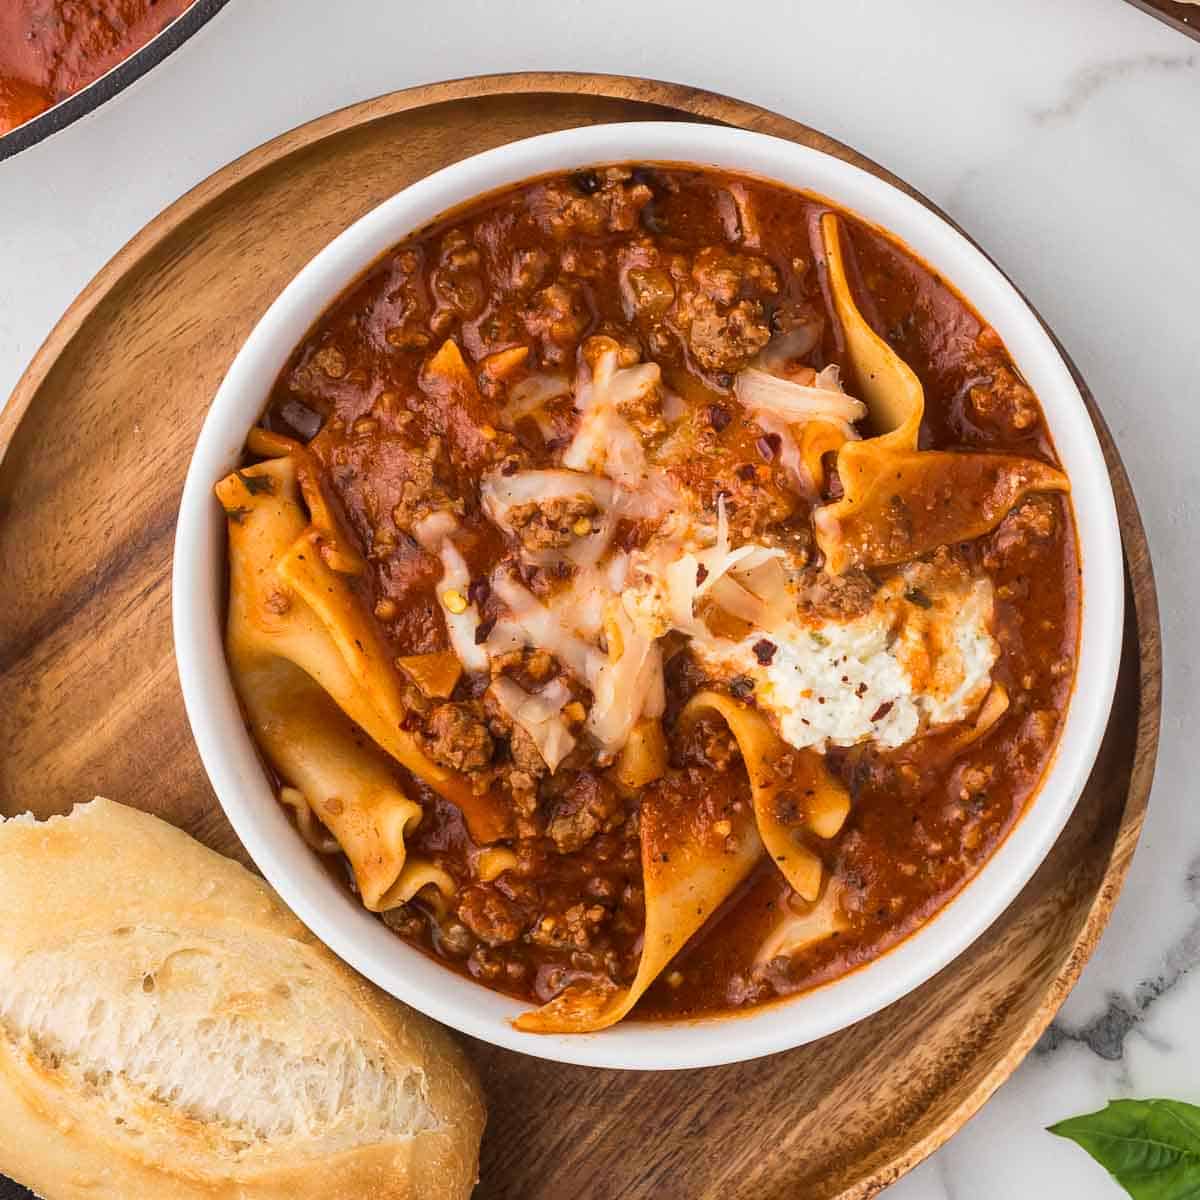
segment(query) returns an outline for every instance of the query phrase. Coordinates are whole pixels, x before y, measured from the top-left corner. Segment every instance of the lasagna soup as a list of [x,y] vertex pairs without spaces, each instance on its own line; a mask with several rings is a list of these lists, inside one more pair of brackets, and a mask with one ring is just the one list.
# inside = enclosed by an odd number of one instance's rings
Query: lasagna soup
[[218,485],[231,547],[227,654],[248,724],[301,831],[396,936],[485,985],[526,1002],[519,1029],[586,1033],[626,1018],[683,1017],[743,1009],[828,981],[877,956],[935,914],[983,865],[1031,800],[1052,755],[1072,687],[1079,611],[1077,552],[1069,493],[1038,403],[996,334],[949,284],[889,236],[816,197],[725,172],[670,166],[606,166],[513,186],[457,210],[392,250],[333,305],[289,358],[241,467]]

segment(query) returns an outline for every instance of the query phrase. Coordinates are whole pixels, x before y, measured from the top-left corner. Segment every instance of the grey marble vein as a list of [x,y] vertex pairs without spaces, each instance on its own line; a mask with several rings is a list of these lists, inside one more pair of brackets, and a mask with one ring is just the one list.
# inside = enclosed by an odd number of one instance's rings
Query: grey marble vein
[[1089,65],[1078,70],[1068,80],[1065,95],[1058,103],[1048,107],[1033,110],[1031,115],[1036,124],[1048,124],[1073,117],[1097,94],[1113,83],[1146,73],[1185,70],[1195,67],[1200,58],[1196,54],[1176,55],[1150,53]]
[[1164,956],[1164,969],[1154,977],[1141,981],[1130,996],[1116,991],[1108,993],[1105,1011],[1088,1022],[1074,1026],[1060,1019],[1052,1023],[1035,1048],[1035,1055],[1046,1058],[1065,1043],[1082,1044],[1104,1061],[1120,1062],[1124,1056],[1126,1039],[1144,1020],[1157,1001],[1175,987],[1200,961],[1200,855],[1189,864],[1184,884],[1185,898],[1198,911],[1183,933],[1169,948]]

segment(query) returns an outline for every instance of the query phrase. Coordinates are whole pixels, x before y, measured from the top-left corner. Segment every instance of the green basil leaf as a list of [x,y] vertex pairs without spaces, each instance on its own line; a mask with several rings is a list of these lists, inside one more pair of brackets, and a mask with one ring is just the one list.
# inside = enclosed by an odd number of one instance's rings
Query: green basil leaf
[[1049,1132],[1075,1141],[1111,1173],[1135,1200],[1200,1200],[1200,1107],[1170,1099],[1128,1100],[1112,1101],[1101,1111],[1068,1119],[1049,1127]]

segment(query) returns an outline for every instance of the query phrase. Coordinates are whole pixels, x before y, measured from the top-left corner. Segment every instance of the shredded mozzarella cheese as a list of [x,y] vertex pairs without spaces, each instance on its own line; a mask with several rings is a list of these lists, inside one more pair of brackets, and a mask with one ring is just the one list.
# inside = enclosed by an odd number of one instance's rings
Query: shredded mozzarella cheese
[[[661,399],[661,373],[651,362],[622,368],[613,342],[582,364],[573,399],[581,420],[558,468],[488,475],[480,493],[487,518],[516,538],[510,514],[517,505],[588,495],[601,515],[565,549],[516,552],[544,569],[569,561],[571,578],[544,603],[505,568],[494,572],[491,589],[509,610],[477,647],[474,609],[445,613],[455,651],[469,670],[485,670],[490,658],[525,646],[547,651],[594,696],[583,728],[605,759],[618,754],[639,719],[660,717],[666,704],[660,638],[673,631],[689,636],[693,653],[717,677],[745,676],[754,683],[756,702],[786,740],[798,747],[848,746],[869,738],[893,748],[932,728],[968,717],[987,693],[998,649],[989,632],[992,616],[991,585],[985,580],[953,583],[927,607],[904,602],[905,574],[880,591],[871,610],[848,620],[805,621],[797,608],[806,570],[783,548],[756,542],[733,546],[724,498],[718,499],[716,526],[704,521],[698,502],[649,460],[640,436],[621,410]],[[842,429],[849,439],[866,406],[843,392],[836,367],[794,372],[810,384],[750,366],[737,376],[736,396],[767,432],[779,434],[778,461],[798,488],[814,487],[803,460],[804,425],[817,420]],[[530,734],[553,771],[576,743],[561,714],[570,694],[561,679],[532,695],[504,676],[493,680],[492,693],[510,717]],[[445,585],[466,593],[466,570],[443,522],[434,517],[417,528],[418,540],[441,546]],[[532,412],[538,400],[561,394],[556,376],[514,387],[510,406]],[[612,539],[623,518],[657,522],[630,554],[612,547]],[[791,355],[802,340],[798,337],[775,349]],[[745,638],[717,636],[734,628],[750,628]],[[763,357],[762,365],[776,370],[776,360]]]
[[479,625],[479,615],[475,605],[469,602],[458,612],[453,611],[445,599],[449,592],[465,598],[470,594],[470,575],[466,562],[451,540],[447,537],[441,544],[440,555],[443,565],[443,575],[438,587],[438,594],[442,601],[442,611],[452,648],[467,671],[480,673],[488,670],[489,662],[486,648],[475,640]]
[[572,699],[571,692],[560,678],[554,680],[536,693],[528,693],[509,677],[501,676],[492,681],[491,691],[497,702],[507,715],[529,735],[552,774],[576,745],[576,740],[569,731],[561,712]]

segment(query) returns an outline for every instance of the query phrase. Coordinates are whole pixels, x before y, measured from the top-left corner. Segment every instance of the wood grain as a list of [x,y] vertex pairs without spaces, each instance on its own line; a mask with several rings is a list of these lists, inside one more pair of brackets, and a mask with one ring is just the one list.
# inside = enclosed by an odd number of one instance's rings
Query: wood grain
[[[215,388],[244,337],[282,286],[329,239],[381,200],[439,166],[520,136],[601,121],[671,118],[725,122],[793,139],[889,175],[861,156],[796,122],[735,100],[670,84],[617,77],[527,73],[465,80],[404,91],[343,110],[282,136],[227,167],[173,205],[123,249],[76,301],[31,364],[0,419],[0,723],[0,812],[54,813],[98,791],[160,814],[217,848],[245,858],[207,785],[185,721],[171,646],[169,571],[175,515],[190,451]],[[562,1067],[472,1043],[492,1104],[478,1196],[488,1198],[861,1198],[874,1195],[951,1135],[1010,1073],[1047,1025],[1091,952],[1120,888],[1142,823],[1157,746],[1160,677],[1159,620],[1145,537],[1120,459],[1089,397],[1111,469],[1125,538],[1130,601],[1116,711],[1089,786],[1069,826],[1034,880],[988,933],[933,981],[872,1019],[812,1046],[750,1064],[667,1075]],[[737,1039],[738,1022],[713,1035]]]

